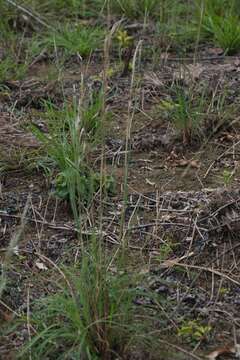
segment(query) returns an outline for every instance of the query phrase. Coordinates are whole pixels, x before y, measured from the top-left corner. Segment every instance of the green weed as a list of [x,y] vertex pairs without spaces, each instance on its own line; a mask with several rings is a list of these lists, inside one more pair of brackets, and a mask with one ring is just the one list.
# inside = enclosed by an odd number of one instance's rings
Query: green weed
[[185,322],[178,330],[178,336],[194,344],[200,341],[205,340],[209,337],[210,334],[212,329],[210,325],[204,325],[200,324],[200,322],[196,320],[190,320],[192,321]]
[[229,169],[224,169],[222,173],[222,180],[225,187],[226,187],[230,186],[233,181],[233,175],[234,175],[233,171],[227,170]]

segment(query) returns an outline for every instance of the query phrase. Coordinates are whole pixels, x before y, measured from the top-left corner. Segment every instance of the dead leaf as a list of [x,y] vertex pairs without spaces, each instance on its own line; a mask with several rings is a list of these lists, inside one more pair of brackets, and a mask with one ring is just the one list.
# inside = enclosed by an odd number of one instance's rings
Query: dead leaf
[[156,185],[155,182],[153,182],[146,178],[146,180],[145,180],[147,184],[152,185],[150,186],[155,186]]
[[222,48],[218,47],[214,47],[209,49],[208,50],[209,55],[220,56],[224,53],[224,50]]
[[36,267],[40,270],[48,270],[48,269],[45,264],[39,261],[36,261],[35,266],[36,264]]
[[177,257],[179,258],[165,260],[162,264],[161,262],[161,267],[167,268],[174,267],[172,266],[176,265],[181,262],[181,261],[194,255],[194,252],[191,252],[187,254],[182,256],[183,257]]
[[199,79],[201,75],[204,70],[204,68],[202,64],[196,63],[198,64],[191,64],[187,66],[186,65],[181,67],[180,70],[176,70],[173,74],[173,77],[175,81],[178,80],[176,81],[182,80],[186,82],[186,84],[190,84],[190,83]]
[[3,319],[3,321],[8,322],[12,321],[13,317],[13,314],[9,312],[4,311],[0,309],[0,319]]
[[233,346],[228,346],[221,348],[215,350],[206,356],[207,359],[210,360],[215,360],[220,356],[226,354],[235,354],[235,356],[239,358],[240,354],[240,344],[237,344]]
[[188,165],[189,165],[189,161],[185,159],[181,159],[177,161],[176,160],[176,164],[180,166],[184,167]]
[[198,168],[200,167],[199,163],[195,160],[179,159],[181,160],[176,161],[176,164],[179,166],[186,167],[184,166],[189,166],[193,168]]
[[191,160],[193,161],[190,161],[190,166],[193,168],[199,168],[200,167],[199,163],[195,160]]
[[234,61],[234,65],[238,67],[240,66],[240,59],[239,58]]

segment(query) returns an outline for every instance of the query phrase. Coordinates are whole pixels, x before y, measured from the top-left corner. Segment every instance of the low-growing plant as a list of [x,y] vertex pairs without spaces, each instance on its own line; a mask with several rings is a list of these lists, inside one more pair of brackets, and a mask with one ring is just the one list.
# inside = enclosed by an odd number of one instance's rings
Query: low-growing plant
[[[90,203],[94,194],[99,190],[101,181],[100,173],[94,171],[88,164],[87,158],[89,149],[88,146],[89,140],[92,147],[92,142],[89,134],[93,135],[96,130],[95,121],[97,119],[92,120],[91,116],[95,116],[94,108],[88,107],[80,112],[76,105],[70,108],[66,108],[57,111],[51,103],[45,103],[45,117],[48,116],[48,133],[44,133],[36,126],[32,124],[32,130],[36,137],[43,143],[46,153],[45,161],[41,160],[42,167],[46,163],[46,167],[51,168],[50,172],[54,175],[54,180],[55,194],[61,198],[70,201],[71,206],[75,217],[77,218],[82,206]],[[114,179],[110,176],[106,176],[103,180],[104,189],[108,192],[114,191]],[[99,117],[96,121],[102,121]]]
[[19,36],[13,32],[7,22],[3,21],[0,25],[0,31],[1,35],[0,40],[1,55],[0,56],[0,83],[9,80],[17,80],[22,79],[25,74],[26,74],[28,62],[27,57],[25,51],[25,43],[24,38],[21,38],[21,43],[19,40]]
[[229,14],[231,15],[220,16],[216,15],[209,15],[205,16],[205,20],[203,25],[203,29],[210,35],[212,36],[214,42],[224,50],[228,54],[233,54],[240,50],[240,26],[239,22],[240,18],[237,16]]
[[196,3],[198,9],[203,3],[204,7],[204,10],[206,15],[210,15],[224,16],[227,14],[233,14],[235,11],[236,15],[239,11],[237,1],[233,0],[197,0]]
[[125,15],[130,18],[142,17],[149,16],[155,16],[159,15],[161,3],[160,5],[159,0],[113,0],[111,3],[112,10],[117,13],[121,13]]
[[90,27],[79,25],[74,26],[66,25],[54,33],[50,33],[41,41],[42,47],[46,47],[51,50],[58,49],[62,51],[66,56],[76,55],[77,54],[82,57],[85,57],[89,55],[94,51],[101,48],[103,44],[104,34],[103,28],[97,27],[90,28]]
[[197,5],[197,17],[201,16],[201,9],[203,6],[203,15],[201,23],[202,27],[201,32],[202,37],[207,39],[213,41],[215,45],[221,47],[225,53],[232,54],[236,52],[240,49],[240,42],[239,7],[235,1],[223,0],[198,0]]
[[188,4],[174,0],[165,0],[161,2],[159,18],[156,22],[155,37],[157,43],[158,39],[160,42],[159,47],[164,51],[168,50],[170,47],[174,47],[174,51],[177,51],[180,56],[186,51],[186,48],[192,47],[197,38],[197,34],[196,27],[193,23],[192,17],[193,19],[194,8],[192,3],[188,1]]
[[8,80],[17,80],[22,79],[25,74],[27,69],[27,65],[23,63],[18,63],[13,57],[9,56],[7,56],[7,57],[0,61],[0,83],[3,83]]
[[102,0],[49,0],[43,0],[40,2],[33,0],[31,1],[28,0],[28,4],[30,2],[31,8],[36,11],[43,15],[52,17],[54,16],[68,18],[80,18],[98,16],[100,11],[101,11],[104,4]]
[[1,18],[0,25],[1,41],[10,31],[10,24],[16,17],[16,12],[14,8],[8,2],[4,0],[0,0],[0,10]]
[[224,169],[222,175],[222,180],[225,187],[231,186],[229,185],[232,183],[233,179],[233,174],[234,176],[233,172],[227,169]]
[[182,134],[182,139],[184,144],[189,144],[195,134],[201,132],[201,123],[203,118],[205,101],[203,92],[201,96],[194,96],[194,92],[187,92],[184,88],[176,85],[173,89],[173,96],[168,100],[162,100],[160,107],[164,112],[167,117]]
[[37,332],[19,355],[22,359],[31,348],[32,359],[46,358],[51,359],[110,359],[121,358],[131,343],[131,338],[136,335],[134,327],[134,311],[133,301],[136,295],[133,278],[129,279],[128,273],[116,273],[112,275],[108,268],[108,263],[99,246],[99,242],[95,239],[87,252],[83,252],[80,267],[64,269],[67,283],[61,284],[57,293],[43,298],[35,303],[31,317],[31,323]]
[[118,49],[120,64],[123,63],[123,70],[121,74],[126,75],[131,68],[131,62],[133,54],[134,38],[128,34],[129,33],[125,30],[119,29],[116,35],[116,40],[118,45]]
[[178,336],[194,344],[200,341],[205,340],[209,337],[212,327],[209,325],[202,325],[199,321],[195,320],[191,320],[187,322],[184,322],[182,326],[178,328]]

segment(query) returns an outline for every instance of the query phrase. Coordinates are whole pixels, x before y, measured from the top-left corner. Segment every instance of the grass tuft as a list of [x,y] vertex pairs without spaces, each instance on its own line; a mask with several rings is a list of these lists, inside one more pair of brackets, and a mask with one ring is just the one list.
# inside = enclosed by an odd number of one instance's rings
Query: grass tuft
[[47,48],[51,50],[58,49],[62,50],[65,55],[68,56],[79,54],[82,57],[86,57],[96,50],[101,48],[103,44],[104,35],[104,31],[102,28],[98,27],[91,28],[89,27],[78,25],[74,27],[66,25],[57,32],[55,34],[51,33],[46,36],[42,41],[42,45]]
[[71,284],[71,288],[66,285],[62,285],[59,291],[54,295],[48,296],[36,302],[32,315],[31,322],[37,332],[30,342],[24,349],[20,355],[21,359],[31,349],[33,359],[45,358],[54,359],[115,359],[122,356],[131,342],[133,317],[133,300],[136,295],[136,289],[129,287],[130,281],[129,276],[125,273],[118,273],[113,275],[107,270],[108,264],[101,255],[101,251],[95,238],[89,251],[83,254],[80,267],[66,270],[66,275]]

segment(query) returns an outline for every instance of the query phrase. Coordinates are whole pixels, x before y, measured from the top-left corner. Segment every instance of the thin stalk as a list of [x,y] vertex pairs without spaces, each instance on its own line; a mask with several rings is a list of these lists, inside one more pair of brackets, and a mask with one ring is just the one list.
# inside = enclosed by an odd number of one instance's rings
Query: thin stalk
[[[121,24],[122,20],[120,20],[113,25],[109,33],[106,37],[104,43],[104,55],[103,78],[103,96],[102,100],[101,119],[101,124],[102,128],[100,132],[101,136],[101,151],[100,174],[100,189],[99,193],[100,199],[100,203],[101,205],[103,200],[104,194],[104,181],[106,172],[106,168],[104,152],[104,145],[103,124],[105,123],[106,113],[106,97],[108,85],[108,72],[110,60],[109,55],[113,36]],[[100,205],[99,214],[99,229],[100,239],[104,238],[103,237],[103,207],[104,206]],[[99,254],[100,260],[99,258],[100,264],[102,259],[101,252],[101,247],[99,247]],[[107,8],[110,12],[109,2],[107,0]],[[110,16],[107,17],[110,18]]]
[[195,45],[194,56],[193,61],[195,65],[196,63],[196,61],[198,49],[200,39],[202,23],[205,9],[205,0],[201,0],[201,10],[199,20],[197,32],[197,37]]
[[136,67],[137,54],[138,54],[140,47],[142,43],[142,40],[140,40],[137,45],[133,57],[132,69],[131,82],[129,100],[128,104],[127,123],[126,131],[125,146],[124,170],[123,193],[123,208],[121,216],[120,227],[120,234],[121,244],[123,248],[123,252],[125,252],[125,238],[126,232],[124,231],[125,217],[126,210],[127,206],[128,196],[128,184],[127,186],[128,178],[129,153],[130,148],[131,138],[131,133],[132,125],[135,113],[136,107],[134,103],[135,88],[134,83]]

